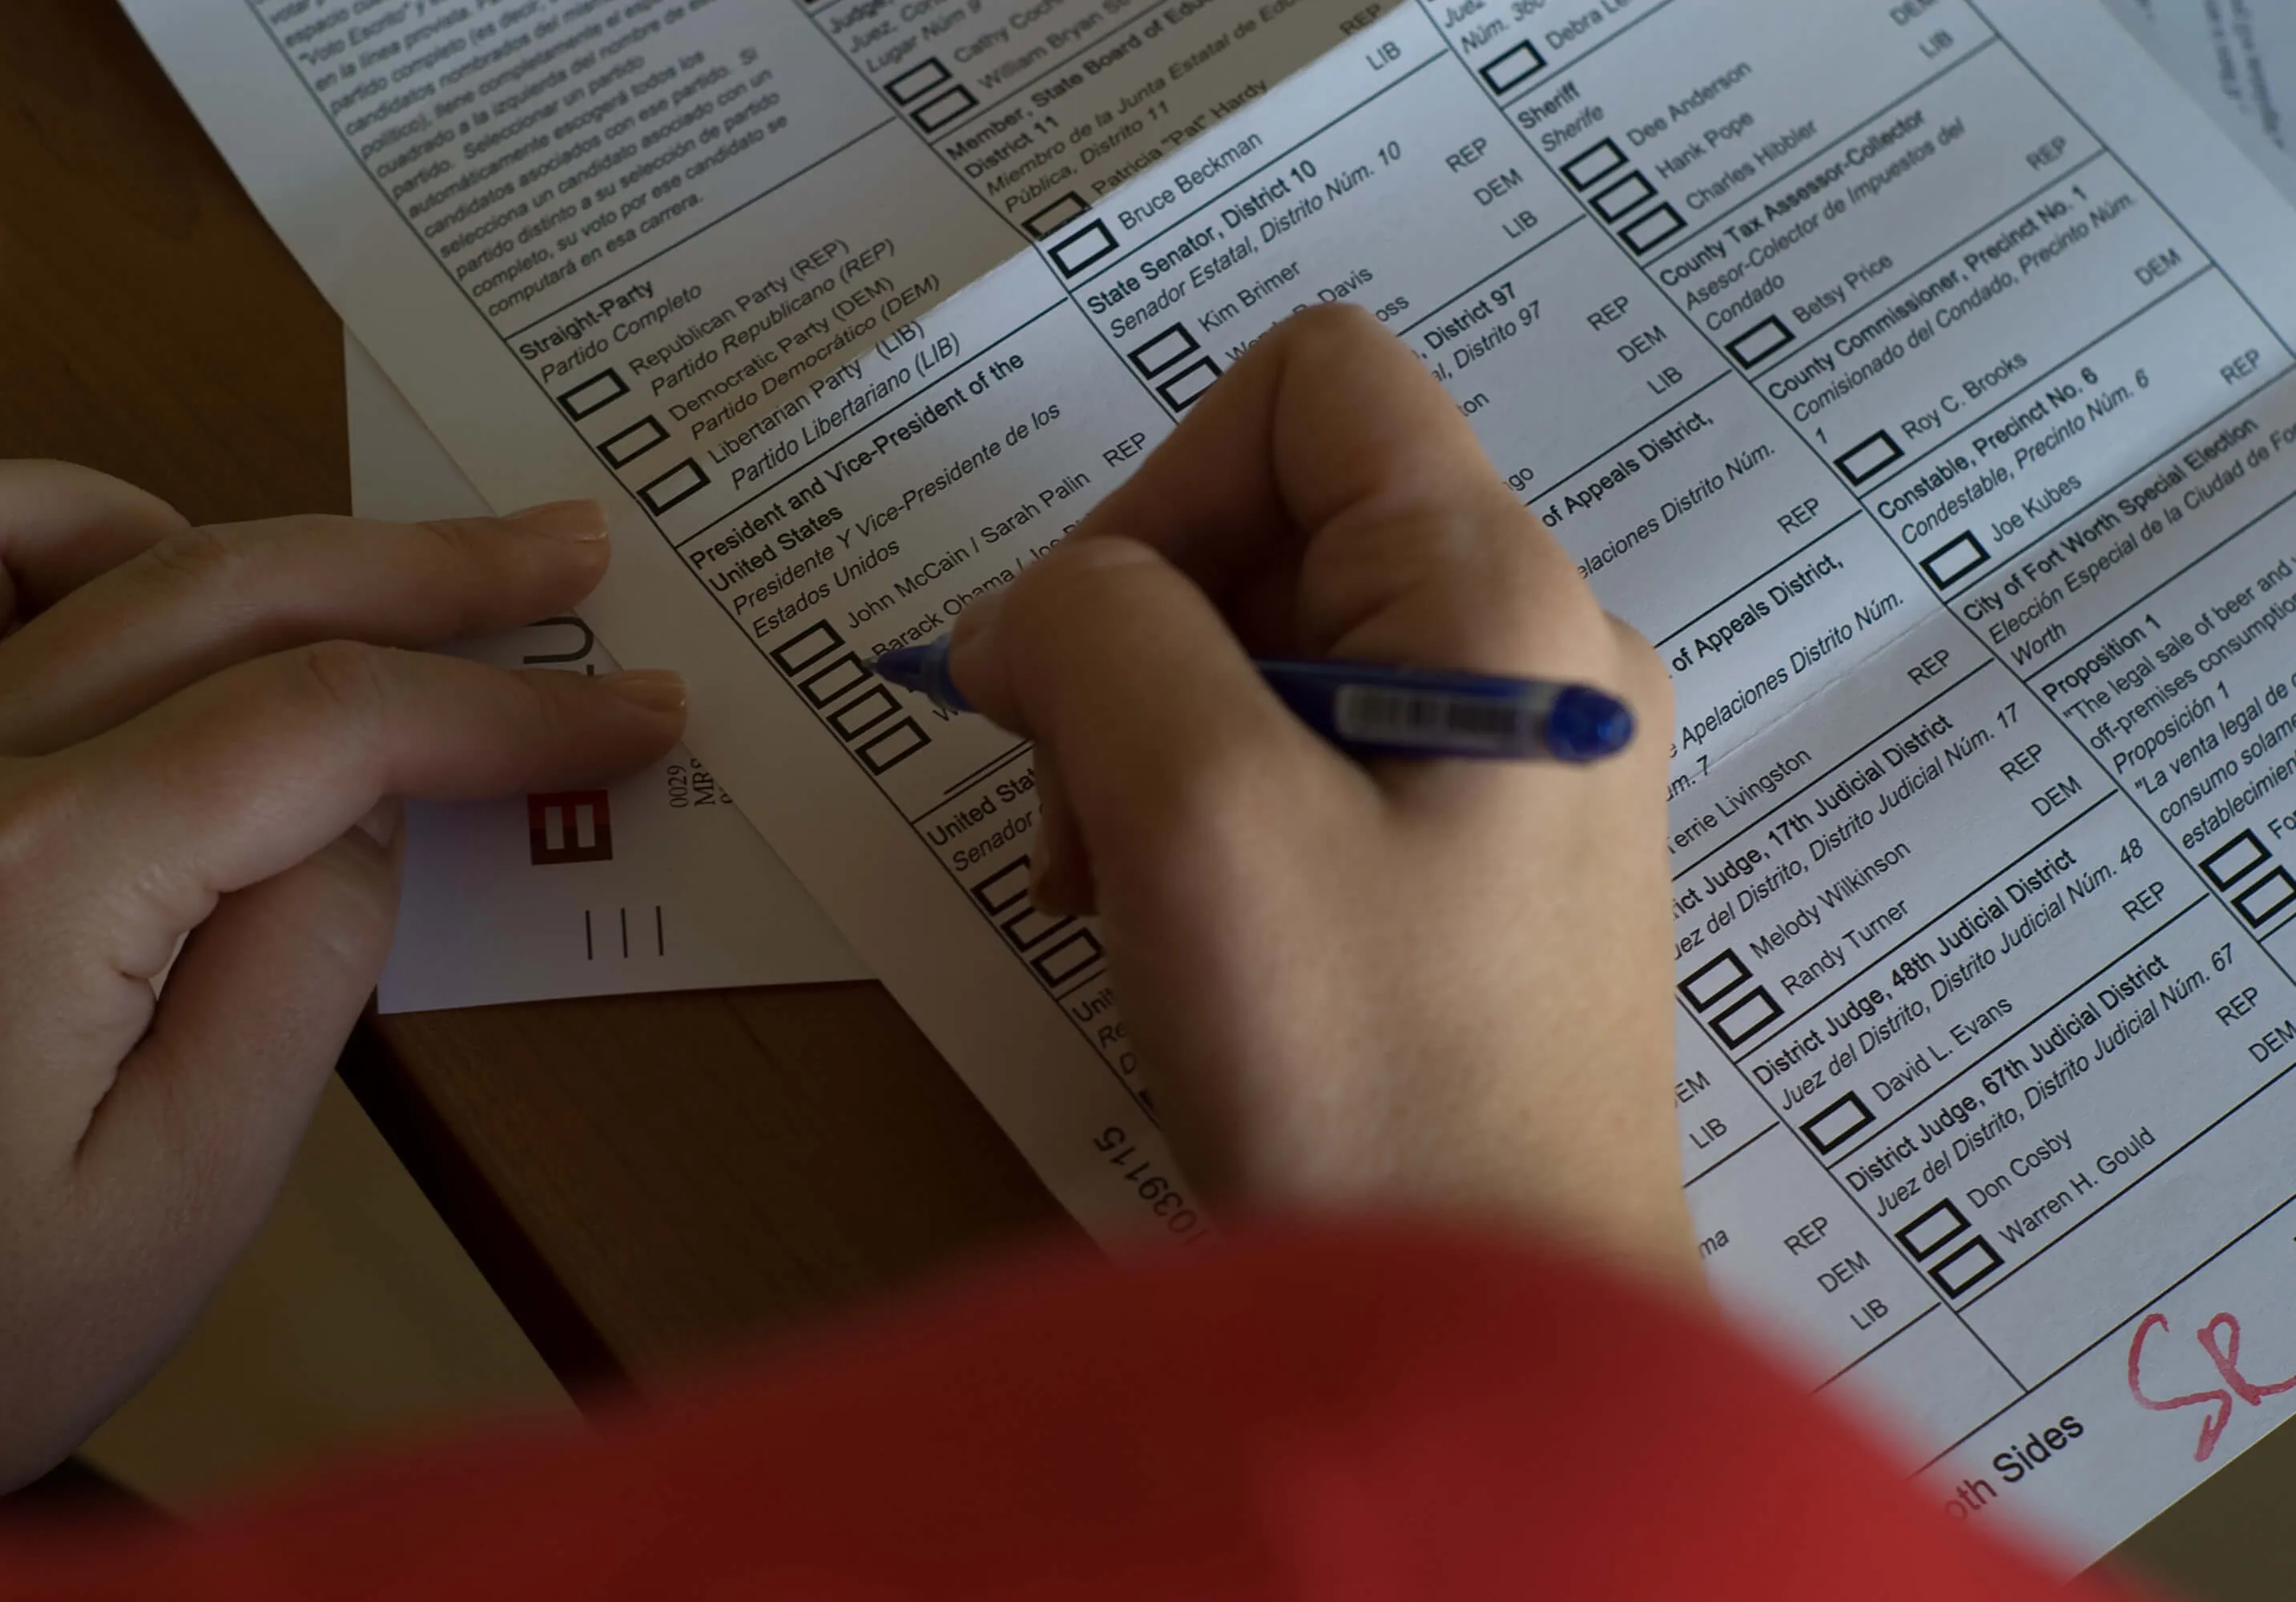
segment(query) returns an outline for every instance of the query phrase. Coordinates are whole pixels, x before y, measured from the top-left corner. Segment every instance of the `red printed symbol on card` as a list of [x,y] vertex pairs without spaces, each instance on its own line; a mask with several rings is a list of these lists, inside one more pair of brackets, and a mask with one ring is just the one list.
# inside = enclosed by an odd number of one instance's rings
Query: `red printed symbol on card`
[[2227,1312],[2217,1314],[2195,1336],[2223,1382],[2223,1386],[2160,1399],[2147,1396],[2140,1381],[2140,1369],[2147,1336],[2156,1327],[2165,1331],[2169,1328],[2167,1316],[2157,1312],[2145,1316],[2136,1330],[2128,1358],[2128,1385],[2133,1398],[2148,1410],[2167,1411],[2206,1404],[2212,1411],[2202,1420],[2194,1461],[2208,1461],[2232,1418],[2235,1397],[2252,1406],[2259,1406],[2266,1398],[2296,1389],[2296,1376],[2261,1386],[2243,1377],[2238,1367],[2242,1328],[2236,1317]]
[[533,795],[528,797],[531,862],[536,865],[610,861],[613,856],[609,797],[604,789]]

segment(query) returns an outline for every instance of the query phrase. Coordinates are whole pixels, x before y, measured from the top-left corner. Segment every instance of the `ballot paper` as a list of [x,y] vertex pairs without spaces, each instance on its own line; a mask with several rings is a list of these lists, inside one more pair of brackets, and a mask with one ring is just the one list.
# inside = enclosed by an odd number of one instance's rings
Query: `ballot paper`
[[1410,1],[1393,9],[1302,0],[128,0],[129,9],[258,203],[473,482],[497,505],[594,493],[615,507],[618,563],[585,617],[627,659],[678,664],[696,684],[691,745],[1087,1226],[1200,1238],[1211,1222],[1163,1145],[1091,922],[1037,912],[1027,898],[1032,778],[1024,746],[872,682],[871,653],[930,637],[1073,526],[1257,336],[1300,305],[1352,299],[1410,344],[1470,416],[1502,473],[1672,666],[1679,1114],[1688,1196],[1719,1297],[1823,1390],[1887,1419],[1924,1493],[1962,1518],[2036,1535],[2061,1565],[2091,1559],[2296,1409],[2296,214],[2093,0]]
[[[607,789],[525,796],[507,802],[409,805],[398,931],[378,990],[380,1009],[390,1013],[588,995],[868,978],[868,971],[703,765],[682,747],[653,767]],[[354,509],[362,515],[401,521],[485,514],[490,510],[356,340],[346,337],[346,389]],[[580,617],[569,616],[457,650],[494,665],[602,674],[617,666]]]
[[2292,151],[2288,109],[2296,106],[2296,12],[2282,0],[2106,0],[2112,11],[2291,199],[2296,199],[2296,151]]

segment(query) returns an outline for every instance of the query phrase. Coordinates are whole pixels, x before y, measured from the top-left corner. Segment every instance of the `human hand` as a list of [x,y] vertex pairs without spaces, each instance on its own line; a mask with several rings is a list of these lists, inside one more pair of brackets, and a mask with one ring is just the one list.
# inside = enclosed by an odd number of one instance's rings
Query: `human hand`
[[658,758],[682,732],[685,690],[673,674],[512,674],[403,648],[499,631],[565,610],[595,586],[609,562],[603,512],[588,503],[414,527],[316,516],[196,530],[159,501],[103,475],[52,463],[0,462],[0,1492],[37,1475],[74,1445],[163,1358],[266,1213],[325,1075],[373,988],[390,944],[397,904],[400,797],[465,798],[590,784]]
[[[1627,1265],[1671,1279],[1695,1275],[1673,1118],[1670,897],[1664,818],[1671,687],[1648,643],[1601,610],[1570,559],[1492,469],[1459,411],[1414,357],[1365,313],[1336,307],[1301,314],[1263,338],[1188,413],[1177,431],[1062,544],[956,624],[951,669],[972,705],[1035,741],[1042,805],[1033,849],[1041,903],[1099,915],[1127,1020],[1183,1161],[1208,1190],[1249,1207],[1403,1208],[1528,1222]],[[1248,656],[1347,658],[1588,682],[1626,698],[1643,733],[1625,755],[1597,764],[1349,762],[1294,718],[1249,666]]]

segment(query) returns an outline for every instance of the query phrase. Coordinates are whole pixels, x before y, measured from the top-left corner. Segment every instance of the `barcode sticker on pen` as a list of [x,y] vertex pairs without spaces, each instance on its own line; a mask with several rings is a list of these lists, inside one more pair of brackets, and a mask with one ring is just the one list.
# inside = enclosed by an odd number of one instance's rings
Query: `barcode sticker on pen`
[[1537,732],[1529,708],[1490,699],[1423,691],[1399,691],[1357,685],[1341,688],[1334,701],[1334,729],[1342,739],[1369,742],[1395,742],[1477,752],[1513,751],[1534,738]]

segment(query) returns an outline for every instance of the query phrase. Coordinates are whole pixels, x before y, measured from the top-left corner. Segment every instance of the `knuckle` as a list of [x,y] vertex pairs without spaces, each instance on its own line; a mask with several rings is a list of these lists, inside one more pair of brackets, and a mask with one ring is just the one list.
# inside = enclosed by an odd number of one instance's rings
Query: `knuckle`
[[577,739],[586,722],[585,712],[594,704],[591,698],[595,682],[581,674],[551,670],[531,670],[507,675],[519,692],[518,722],[543,746],[554,745]]
[[475,629],[505,584],[516,585],[516,571],[504,566],[504,548],[498,536],[489,537],[489,525],[483,520],[454,519],[426,521],[411,526],[419,566],[427,570],[428,589],[437,609],[438,618],[451,633],[463,633]]
[[1142,548],[1120,536],[1106,535],[1086,540],[1068,540],[1022,571],[1012,584],[998,617],[999,632],[1023,644],[1064,641],[1079,626],[1089,628],[1108,591],[1103,576],[1112,566],[1128,565]]
[[1067,584],[1070,544],[1065,542],[1024,568],[1011,583],[996,612],[998,633],[1035,634],[1047,619],[1058,617],[1062,612],[1061,595]]
[[315,702],[320,713],[356,726],[370,725],[382,717],[390,699],[389,650],[355,642],[332,641],[299,648],[280,658],[286,679],[286,693]]
[[1635,626],[1613,616],[1607,616],[1628,695],[1647,718],[1655,717],[1670,723],[1675,702],[1674,682],[1656,646]]
[[181,586],[203,590],[226,590],[237,584],[250,557],[244,542],[234,534],[219,528],[187,525],[163,538],[149,548],[144,560],[167,581]]
[[478,572],[491,572],[496,564],[492,560],[501,550],[499,538],[491,536],[491,526],[484,519],[449,519],[427,521],[411,525],[411,532],[455,568]]
[[63,764],[50,758],[0,758],[0,884],[20,883],[22,876],[49,860],[53,843],[70,837],[78,806],[78,790]]
[[348,969],[364,969],[371,962],[379,963],[386,952],[396,920],[398,871],[391,854],[357,827],[312,857],[313,872],[324,875],[328,893],[312,912],[310,927],[315,947]]
[[1481,563],[1467,568],[1470,605],[1479,599],[1499,617],[1513,619],[1514,636],[1562,662],[1600,664],[1615,653],[1616,642],[1593,594],[1571,563],[1527,539],[1505,539]]
[[1275,755],[1264,742],[1232,734],[1215,737],[1164,772],[1154,809],[1170,832],[1216,862],[1264,849],[1272,829],[1283,829],[1290,789]]

